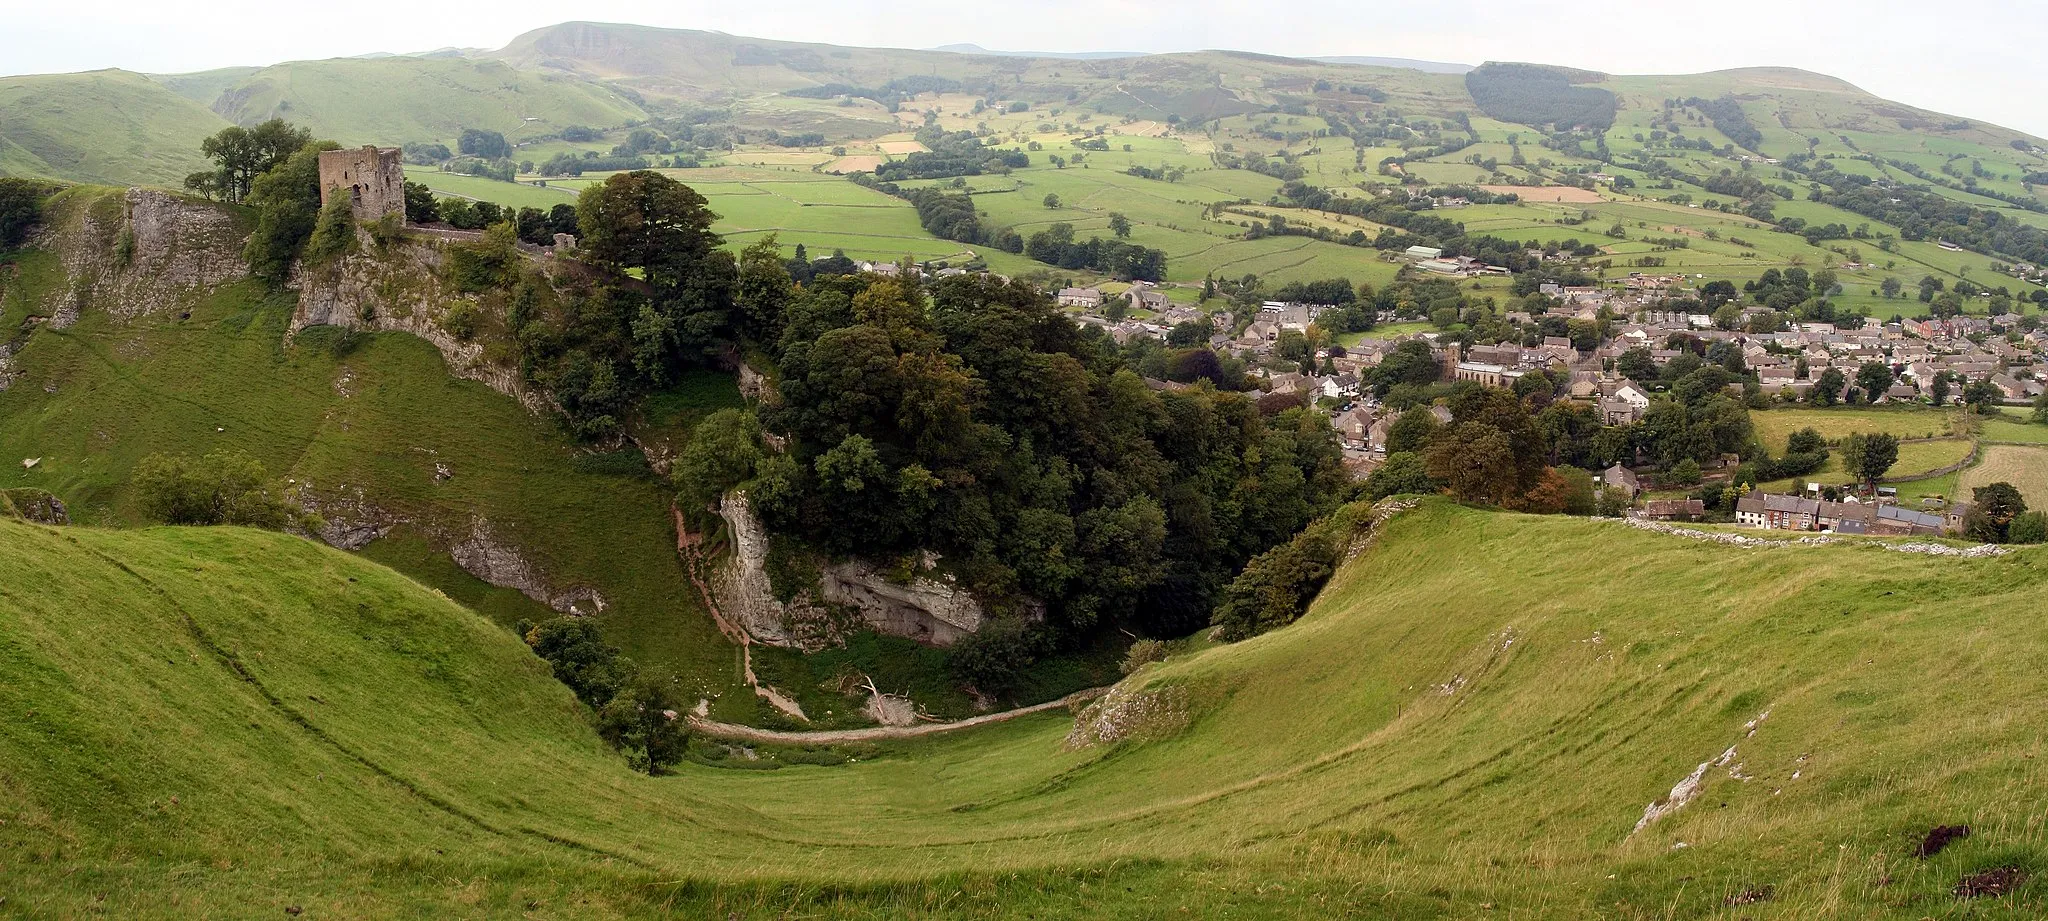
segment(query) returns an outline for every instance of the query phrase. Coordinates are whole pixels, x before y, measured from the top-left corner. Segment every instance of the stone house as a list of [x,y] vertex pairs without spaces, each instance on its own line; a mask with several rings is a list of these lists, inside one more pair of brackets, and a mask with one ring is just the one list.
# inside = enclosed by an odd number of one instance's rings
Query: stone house
[[1062,307],[1076,307],[1086,309],[1100,307],[1104,302],[1104,296],[1100,291],[1094,288],[1062,288],[1058,294],[1058,304]]
[[1705,502],[1700,499],[1682,499],[1680,500],[1654,500],[1647,503],[1642,517],[1652,520],[1667,521],[1679,520],[1690,521],[1697,520],[1705,515]]
[[1736,518],[1738,524],[1756,528],[1809,531],[1818,528],[1819,500],[1786,495],[1769,494],[1758,491],[1738,500]]

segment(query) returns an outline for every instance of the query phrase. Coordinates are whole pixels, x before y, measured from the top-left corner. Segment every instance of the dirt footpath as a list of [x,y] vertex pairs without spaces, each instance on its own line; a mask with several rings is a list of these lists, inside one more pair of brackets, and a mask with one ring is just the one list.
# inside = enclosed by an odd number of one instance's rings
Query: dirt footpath
[[693,716],[688,719],[692,729],[711,737],[770,744],[827,744],[909,738],[943,733],[1006,721],[1023,716],[1067,707],[1074,703],[1092,699],[1106,692],[1107,687],[1082,690],[1053,701],[948,723],[931,723],[899,727],[872,727],[856,729],[797,732],[768,730],[708,720]]

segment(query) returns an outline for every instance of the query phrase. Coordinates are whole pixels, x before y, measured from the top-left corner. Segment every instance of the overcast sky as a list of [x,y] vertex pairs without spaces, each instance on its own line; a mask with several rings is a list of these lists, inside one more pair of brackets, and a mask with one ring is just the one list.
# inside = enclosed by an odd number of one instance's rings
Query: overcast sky
[[[1405,3],[1322,0],[1253,4],[1238,0],[1029,0],[971,5],[933,0],[818,0],[709,4],[687,0],[586,0],[577,4],[508,0],[484,3],[395,3],[382,13],[376,3],[326,4],[246,0],[103,0],[79,4],[32,0],[0,0],[0,74],[62,72],[115,67],[159,73],[387,51],[417,51],[449,46],[496,48],[523,31],[569,18],[722,31],[759,37],[853,45],[921,48],[963,42],[1001,50],[1067,51],[1115,50],[1158,52],[1221,48],[1290,55],[1375,55],[1471,63],[1493,60],[1539,61],[1618,73],[1684,73],[1756,65],[1792,66],[1840,77],[1882,97],[2048,136],[2048,9],[2038,0],[1826,0],[1642,0],[1625,4],[1562,3],[1551,0],[1429,0]],[[350,30],[347,11],[364,11],[361,30]]]

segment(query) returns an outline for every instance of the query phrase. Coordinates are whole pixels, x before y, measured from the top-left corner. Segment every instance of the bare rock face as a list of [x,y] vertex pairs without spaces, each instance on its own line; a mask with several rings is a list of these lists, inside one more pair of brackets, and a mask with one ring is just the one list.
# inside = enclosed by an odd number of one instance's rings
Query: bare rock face
[[61,329],[73,325],[88,306],[104,309],[123,319],[168,312],[189,304],[208,288],[246,276],[247,266],[240,256],[245,235],[230,212],[214,205],[192,202],[158,190],[130,189],[119,200],[107,199],[89,206],[79,220],[55,224],[44,231],[37,245],[58,254],[68,280],[50,310],[50,326]]
[[319,490],[308,483],[294,483],[294,497],[302,508],[319,516],[322,522],[315,535],[324,542],[339,549],[357,551],[389,533],[392,528],[403,521],[372,504],[361,487],[343,487],[326,491]]
[[440,351],[453,375],[482,383],[521,402],[531,411],[544,412],[546,400],[522,387],[516,369],[489,361],[482,342],[464,341],[445,328],[449,311],[459,305],[475,306],[474,300],[441,281],[446,242],[428,238],[405,238],[378,244],[362,233],[358,250],[317,266],[295,265],[289,284],[300,293],[290,328],[294,335],[308,327],[326,325],[375,332],[404,332],[426,340]]
[[[721,610],[761,643],[815,649],[838,641],[848,627],[861,625],[935,646],[948,646],[979,630],[988,617],[984,604],[946,575],[935,574],[936,559],[928,556],[908,579],[859,559],[829,564],[819,569],[818,599],[805,590],[786,603],[778,598],[766,570],[769,536],[740,493],[724,499],[719,510],[728,525],[733,551],[715,570],[710,584]],[[1027,615],[1042,616],[1042,606],[1026,604]]]
[[907,637],[930,645],[948,646],[979,630],[987,617],[981,603],[970,593],[956,586],[950,576],[933,576],[921,571],[906,581],[895,581],[865,560],[852,560],[827,566],[822,572],[821,585],[826,601],[856,607],[865,622],[880,632]]
[[35,488],[0,489],[0,517],[17,517],[32,522],[51,525],[65,525],[70,523],[65,503],[49,492]]
[[758,401],[763,398],[768,383],[765,375],[743,361],[736,361],[737,386],[745,399]]
[[816,650],[836,639],[829,612],[812,603],[806,594],[785,603],[777,598],[765,566],[769,548],[769,535],[751,509],[744,493],[734,492],[723,499],[718,512],[727,524],[732,552],[713,569],[709,584],[720,611],[759,643]]
[[1120,684],[1081,709],[1063,747],[1070,751],[1124,743],[1139,743],[1167,738],[1186,727],[1191,719],[1190,695],[1184,687],[1169,687],[1150,689],[1130,688]]
[[450,553],[456,564],[472,575],[494,586],[515,589],[561,613],[579,616],[603,612],[606,602],[596,590],[586,587],[557,590],[550,587],[536,567],[523,557],[516,548],[497,539],[488,521],[477,519],[468,538],[452,547]]

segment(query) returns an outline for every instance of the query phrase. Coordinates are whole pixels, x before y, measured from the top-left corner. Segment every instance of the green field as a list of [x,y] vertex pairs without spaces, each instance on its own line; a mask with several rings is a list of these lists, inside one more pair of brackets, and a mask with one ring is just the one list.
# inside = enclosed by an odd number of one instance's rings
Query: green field
[[2030,422],[2014,421],[2014,414],[2005,414],[1998,418],[1988,419],[1982,423],[1982,436],[1986,441],[2043,444],[2048,444],[2048,425]]
[[331,138],[347,145],[372,143],[391,147],[410,142],[441,142],[453,147],[464,128],[495,130],[515,143],[573,125],[608,128],[646,117],[646,112],[625,94],[598,81],[566,79],[511,67],[500,61],[445,57],[395,56],[375,59],[340,58],[283,63],[257,70],[233,82],[220,104],[231,119],[251,123],[279,115],[313,130],[316,137]]
[[1928,407],[1846,407],[1802,408],[1778,408],[1751,413],[1758,440],[1775,455],[1783,453],[1786,442],[1791,434],[1805,428],[1813,428],[1832,444],[1850,434],[1886,432],[1904,438],[1945,437],[1953,433],[1962,416],[1958,411]]
[[[1131,682],[1181,718],[1150,721],[1146,741],[1066,751],[1069,717],[1059,712],[948,738],[812,752],[806,764],[764,770],[708,742],[670,778],[634,776],[590,734],[571,698],[510,635],[373,563],[289,537],[236,530],[41,528],[0,521],[0,709],[0,852],[8,856],[8,903],[41,916],[160,918],[298,912],[310,917],[1124,918],[1177,917],[1621,918],[2034,918],[2048,906],[2039,874],[2005,897],[1961,902],[1949,894],[1961,876],[1997,866],[2040,866],[2038,714],[2009,702],[2043,695],[2040,549],[1991,560],[1948,560],[1844,546],[1751,551],[1626,530],[1615,523],[1506,515],[1434,502],[1400,517],[1338,576],[1302,623],[1252,641],[1183,655]],[[1700,798],[1634,834],[1646,806],[1733,745],[1729,758],[1705,768]],[[1969,823],[1973,833],[1929,861],[1911,857],[1927,829]],[[1728,899],[1769,886],[1771,897],[1729,913]],[[1629,580],[1596,577],[1625,558]]]
[[405,179],[426,185],[440,196],[452,196],[481,201],[488,201],[512,208],[531,207],[548,210],[558,203],[575,204],[577,192],[574,188],[553,184],[548,187],[540,187],[523,182],[504,182],[486,178],[442,171],[425,167],[412,166],[406,169]]
[[1975,488],[1998,482],[2009,482],[2019,489],[2031,509],[2048,509],[2048,446],[1993,445],[1987,447],[1980,463],[1963,472],[1959,492],[1965,496]]
[[[1897,460],[1886,476],[1892,479],[1911,481],[1897,484],[1903,497],[1916,498],[1925,495],[1952,496],[1956,474],[1951,473],[1940,477],[1926,477],[1922,475],[1957,464],[1970,456],[1975,443],[1965,438],[1949,438],[1930,441],[1910,441],[1900,443]],[[1828,484],[1846,484],[1858,479],[1842,468],[1840,456],[1832,454],[1819,470],[1804,476],[1757,485],[1769,492],[1798,492],[1809,482]]]
[[[1769,268],[1833,268],[1843,286],[1836,309],[1869,316],[1914,315],[1924,307],[1876,294],[1888,277],[1911,284],[1923,275],[2007,287],[2023,299],[2037,287],[1993,272],[1994,257],[1899,240],[1902,229],[1806,199],[1806,179],[1783,165],[1737,159],[1811,152],[1845,172],[1925,186],[1894,162],[1954,181],[1973,171],[1980,191],[2048,202],[2048,189],[2027,190],[2022,177],[2047,165],[2025,148],[2046,143],[2008,130],[1887,102],[1827,76],[1773,67],[1688,75],[1601,77],[1621,103],[1602,160],[1542,145],[1538,129],[1485,117],[1458,76],[1209,52],[1088,62],[806,45],[640,26],[570,23],[533,31],[493,54],[308,61],[151,77],[116,72],[7,79],[0,86],[0,173],[171,185],[197,166],[196,140],[233,120],[246,124],[277,114],[345,143],[452,142],[466,127],[502,131],[515,146],[514,159],[540,161],[558,153],[607,152],[641,126],[659,125],[711,168],[677,172],[686,183],[704,183],[736,246],[775,231],[786,245],[873,259],[965,257],[964,247],[929,237],[908,215],[817,209],[865,207],[871,192],[830,184],[838,155],[898,159],[921,126],[976,133],[995,146],[1029,150],[1031,167],[962,179],[990,220],[1030,234],[1058,221],[1101,235],[1112,212],[1131,219],[1134,241],[1167,253],[1169,281],[1191,285],[1211,276],[1257,274],[1271,287],[1338,276],[1384,286],[1396,268],[1375,251],[1304,239],[1244,240],[1245,224],[1273,215],[1340,232],[1375,229],[1356,219],[1275,208],[1279,178],[1228,164],[1252,152],[1299,167],[1303,181],[1355,198],[1405,176],[1428,183],[1513,184],[1525,201],[1443,213],[1471,231],[1531,243],[1576,239],[1600,246],[1592,268],[1601,278],[1660,267],[1706,281],[1748,282]],[[1732,96],[1760,133],[1759,150],[1726,155],[1663,142],[1665,100]],[[1773,219],[1842,224],[1857,237],[1814,244],[1767,221],[1703,206],[1723,200],[1704,186],[1719,172],[1744,173],[1773,188]],[[786,94],[824,81],[881,84],[910,73],[963,82],[899,100],[893,110],[862,96],[813,99]],[[443,193],[547,208],[566,195],[420,171],[416,177]],[[1598,202],[1556,202],[1571,174],[1595,169],[1631,179],[1634,188],[1600,185]],[[1938,194],[2042,228],[2048,217],[1962,188],[1933,187]],[[1671,114],[1689,139],[1730,143],[1701,112],[1680,104]],[[981,253],[996,271],[1091,283],[1004,253]],[[1133,166],[1185,170],[1180,182],[1139,179],[1124,172]],[[560,140],[569,125],[595,129],[593,140]],[[1353,139],[1352,120],[1392,127]],[[1653,177],[1639,153],[1678,171]],[[792,133],[819,135],[798,147],[781,146]],[[1406,159],[1400,172],[1379,170],[1386,158]],[[1970,298],[1965,311],[1986,312],[1988,299]],[[559,181],[571,190],[596,178]]]
[[1348,346],[1365,339],[1388,339],[1417,333],[1433,331],[1437,328],[1431,323],[1418,321],[1384,324],[1367,331],[1341,334],[1338,338],[1339,343]]

